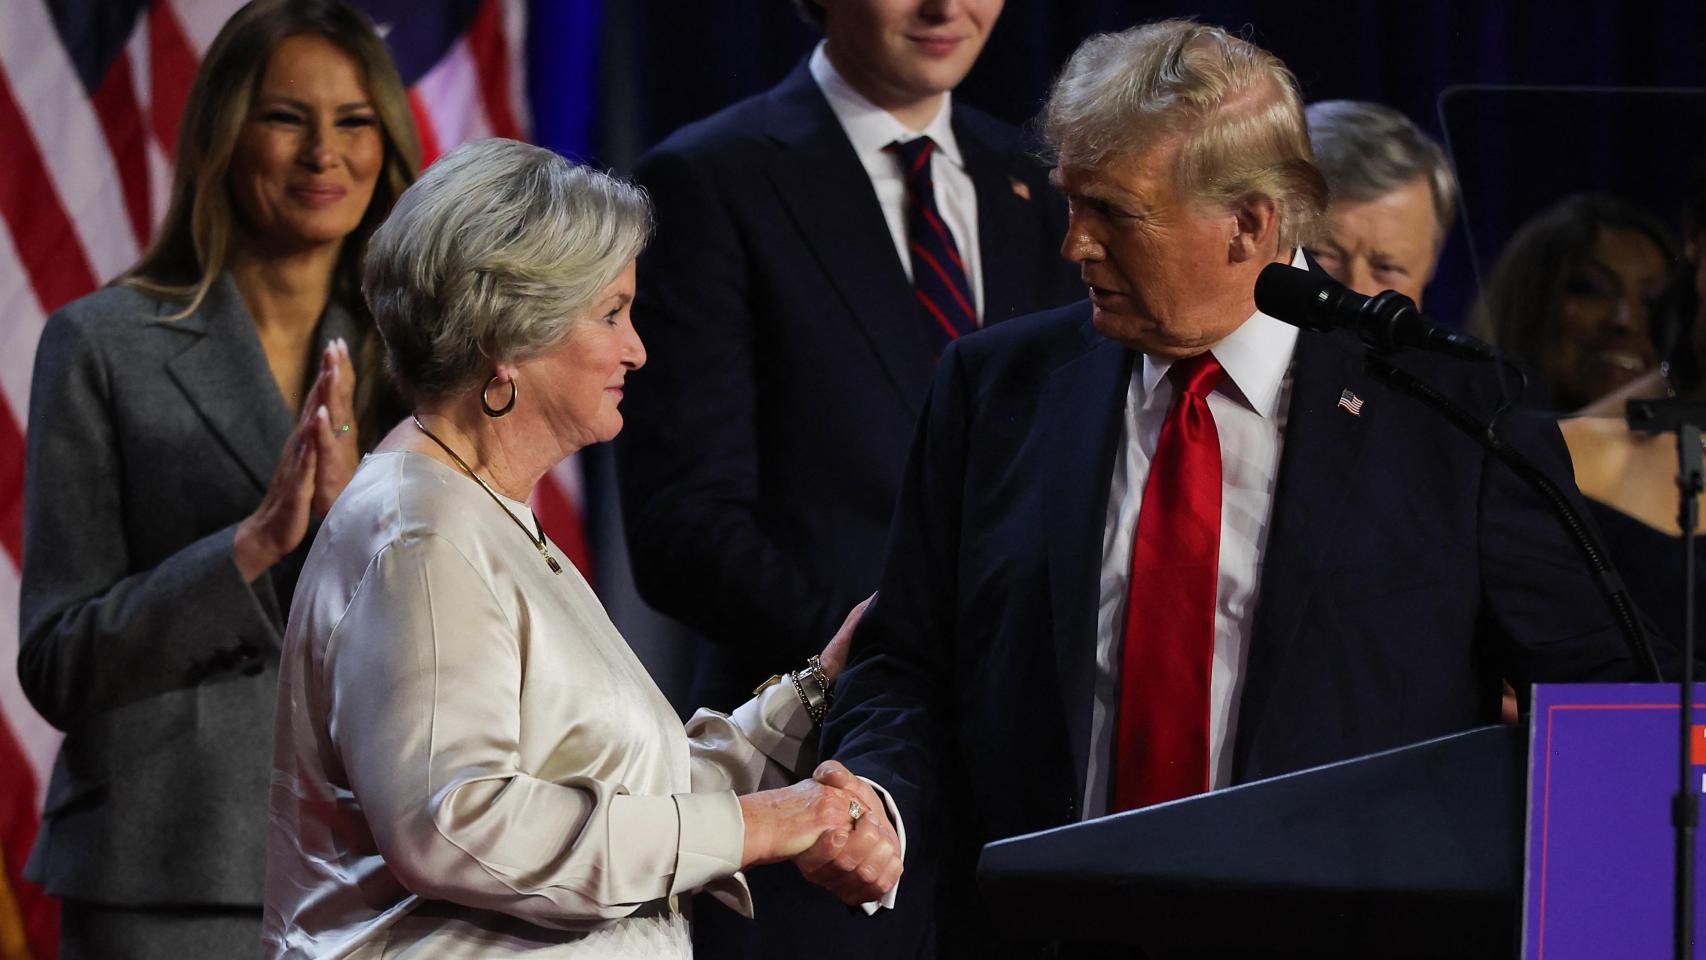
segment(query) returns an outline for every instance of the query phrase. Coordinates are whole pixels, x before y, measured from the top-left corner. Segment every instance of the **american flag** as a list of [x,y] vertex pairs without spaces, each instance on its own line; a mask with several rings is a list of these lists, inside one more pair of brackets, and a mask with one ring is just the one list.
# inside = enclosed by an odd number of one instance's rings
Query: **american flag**
[[[166,210],[178,121],[199,58],[241,0],[6,0],[0,8],[0,294],[0,850],[5,867],[0,890],[0,958],[56,956],[57,922],[53,904],[19,876],[38,825],[37,811],[59,737],[29,706],[18,685],[16,669],[25,423],[35,345],[47,316],[63,303],[96,289],[135,261]],[[465,140],[494,135],[523,138],[530,126],[526,87],[527,0],[356,0],[387,38],[407,86],[427,161]],[[591,569],[582,523],[578,466],[570,462],[541,484],[533,499],[546,528],[583,572]]]
[[1363,405],[1363,400],[1356,394],[1347,388],[1343,390],[1337,402],[1337,406],[1354,416],[1359,416]]

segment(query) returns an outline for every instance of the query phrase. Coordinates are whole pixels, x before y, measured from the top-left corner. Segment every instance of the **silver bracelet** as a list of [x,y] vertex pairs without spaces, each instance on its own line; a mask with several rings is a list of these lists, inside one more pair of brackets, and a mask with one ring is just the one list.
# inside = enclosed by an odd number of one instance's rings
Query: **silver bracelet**
[[828,711],[828,703],[821,698],[815,703],[807,691],[807,687],[802,683],[799,673],[790,671],[788,675],[802,704],[815,727],[821,727]]
[[808,658],[808,667],[806,673],[813,679],[821,694],[825,712],[833,705],[834,697],[827,677],[822,667],[820,656],[814,655]]

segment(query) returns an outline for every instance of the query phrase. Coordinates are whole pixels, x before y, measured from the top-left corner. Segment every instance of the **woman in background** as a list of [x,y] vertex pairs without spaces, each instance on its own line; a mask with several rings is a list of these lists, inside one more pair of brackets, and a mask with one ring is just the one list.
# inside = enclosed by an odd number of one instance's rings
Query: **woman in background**
[[1664,292],[1678,257],[1670,232],[1654,216],[1620,198],[1578,194],[1560,202],[1524,224],[1506,246],[1488,280],[1471,322],[1477,333],[1527,368],[1532,378],[1528,400],[1545,409],[1570,414],[1657,368],[1651,325],[1655,302]]
[[171,203],[156,241],[118,281],[55,312],[38,344],[28,428],[19,675],[34,706],[65,734],[27,874],[63,900],[61,958],[239,958],[257,949],[265,870],[265,808],[280,637],[313,517],[325,514],[350,478],[360,454],[400,413],[379,376],[372,323],[358,295],[366,240],[412,179],[420,156],[403,87],[386,49],[365,18],[337,0],[257,0],[235,14],[213,42],[194,79],[181,124]]
[[[1706,243],[1706,164],[1702,164],[1691,179],[1684,211],[1684,260],[1655,315],[1652,349],[1665,360],[1658,368],[1600,399],[1560,425],[1575,467],[1576,480],[1632,595],[1672,650],[1679,650],[1683,639],[1681,530],[1678,521],[1676,435],[1630,432],[1624,416],[1628,399],[1673,396],[1698,402],[1706,401],[1706,387],[1700,374],[1706,353],[1706,261],[1701,244]],[[1706,578],[1706,554],[1697,555],[1697,570]],[[1705,578],[1696,586],[1700,596],[1706,597]]]

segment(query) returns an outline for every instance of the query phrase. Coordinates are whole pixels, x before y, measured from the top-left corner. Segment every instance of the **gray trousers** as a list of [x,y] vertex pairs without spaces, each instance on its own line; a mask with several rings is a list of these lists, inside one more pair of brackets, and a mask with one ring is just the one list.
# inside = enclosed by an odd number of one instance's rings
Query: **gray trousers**
[[249,960],[260,955],[261,910],[257,907],[170,907],[126,908],[75,900],[61,901],[61,937],[60,960]]

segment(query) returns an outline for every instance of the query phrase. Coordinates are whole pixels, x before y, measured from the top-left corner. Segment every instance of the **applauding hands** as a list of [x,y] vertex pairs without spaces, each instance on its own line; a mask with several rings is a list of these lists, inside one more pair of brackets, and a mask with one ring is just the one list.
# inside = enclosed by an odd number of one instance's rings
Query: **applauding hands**
[[306,533],[311,513],[324,516],[353,475],[359,456],[354,413],[355,372],[347,344],[341,339],[330,342],[322,352],[320,370],[302,406],[302,414],[285,443],[278,465],[260,506],[239,524],[234,543],[234,560],[245,582],[252,582],[300,544]]
[[322,355],[321,371],[304,405],[304,410],[315,410],[312,419],[317,456],[312,492],[312,507],[315,514],[325,516],[352,477],[360,459],[354,404],[356,377],[348,345],[341,337],[328,343]]

